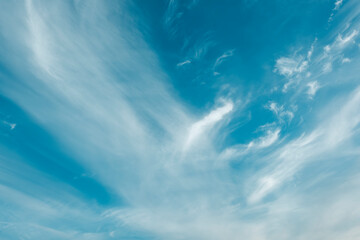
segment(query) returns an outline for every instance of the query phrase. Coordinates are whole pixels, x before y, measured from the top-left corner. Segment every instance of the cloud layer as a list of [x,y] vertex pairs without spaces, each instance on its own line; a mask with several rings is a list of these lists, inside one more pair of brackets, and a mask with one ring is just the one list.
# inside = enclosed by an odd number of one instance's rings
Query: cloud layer
[[[224,28],[215,24],[200,35],[195,25],[192,34],[184,34],[181,28],[186,21],[196,25],[203,20],[195,12],[210,6],[200,1],[170,1],[161,7],[142,12],[141,3],[129,1],[114,3],[98,1],[37,1],[3,2],[0,18],[1,47],[0,128],[0,238],[7,239],[268,239],[356,239],[360,238],[358,202],[360,198],[359,151],[360,102],[359,59],[360,4],[356,1],[336,1],[323,18],[325,33],[306,36],[307,43],[290,42],[291,47],[267,54],[257,80],[247,78],[254,69],[261,69],[254,59],[244,57],[241,44],[222,38]],[[255,16],[260,6],[256,3],[243,3]],[[244,40],[252,51],[262,51],[255,38],[255,46]],[[167,41],[169,45],[164,54],[158,46]],[[161,21],[161,28],[146,19],[150,14],[154,22]],[[171,44],[180,44],[182,48],[171,48]],[[248,75],[238,72],[247,68]],[[258,22],[250,19],[254,26]]]

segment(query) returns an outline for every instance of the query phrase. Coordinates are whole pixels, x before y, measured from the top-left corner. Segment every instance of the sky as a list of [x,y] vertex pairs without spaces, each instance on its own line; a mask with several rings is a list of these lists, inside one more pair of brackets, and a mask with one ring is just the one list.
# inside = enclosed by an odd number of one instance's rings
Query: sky
[[0,236],[3,240],[51,239],[106,240],[110,239],[139,240],[356,240],[360,239],[360,3],[356,0],[154,0],[150,1],[134,0],[105,1],[95,0],[9,0],[0,2]]

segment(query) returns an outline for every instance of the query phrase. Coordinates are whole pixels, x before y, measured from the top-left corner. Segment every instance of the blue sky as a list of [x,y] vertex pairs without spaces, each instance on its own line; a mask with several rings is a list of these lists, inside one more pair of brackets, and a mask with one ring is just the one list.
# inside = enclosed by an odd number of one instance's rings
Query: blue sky
[[360,161],[360,2],[356,0],[273,0],[207,1],[203,0],[105,1],[43,1],[28,0],[24,1],[1,1],[0,28],[0,239],[15,239],[177,239],[216,240],[220,239],[281,240],[360,239]]

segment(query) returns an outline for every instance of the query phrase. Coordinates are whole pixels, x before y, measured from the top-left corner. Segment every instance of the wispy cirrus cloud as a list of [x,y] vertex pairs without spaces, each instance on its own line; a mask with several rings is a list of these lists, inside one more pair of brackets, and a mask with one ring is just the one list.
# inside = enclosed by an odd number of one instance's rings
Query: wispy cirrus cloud
[[[350,140],[353,130],[357,128],[360,121],[359,114],[356,106],[359,104],[360,98],[360,90],[358,87],[352,94],[339,111],[334,109],[328,120],[321,122],[317,128],[307,135],[303,135],[296,139],[288,143],[277,151],[274,152],[273,158],[275,159],[275,163],[270,165],[264,172],[265,173],[257,182],[258,185],[255,191],[250,195],[249,200],[250,203],[255,203],[263,198],[275,189],[281,186],[285,181],[289,179],[309,161],[316,161],[316,158],[321,158],[321,155],[332,151],[336,151],[336,148],[341,146],[344,141]],[[334,127],[335,122],[337,122],[337,128]]]
[[165,28],[169,34],[170,37],[173,38],[177,35],[179,26],[179,22],[184,13],[188,11],[192,8],[198,4],[199,0],[182,1],[176,0],[169,0],[167,6],[166,10],[164,14],[164,19],[163,23]]
[[[191,146],[192,146],[196,145],[194,141],[198,141],[201,136],[207,129],[212,128],[212,126],[223,119],[225,115],[229,113],[233,110],[234,106],[232,102],[225,102],[223,106],[216,109],[212,111],[202,119],[196,122],[191,125],[187,139],[184,147],[186,150]],[[204,141],[204,139],[201,140]]]
[[307,84],[308,88],[307,94],[308,94],[311,99],[316,93],[320,87],[317,81],[313,81],[315,82],[311,82]]
[[[318,39],[301,51],[275,59],[273,88],[279,75],[287,81],[289,91],[253,96],[247,105],[237,99],[244,98],[238,93],[225,94],[219,89],[215,98],[207,96],[206,106],[190,106],[171,85],[173,76],[162,68],[161,59],[143,34],[130,2],[110,3],[100,1],[52,2],[27,0],[23,3],[6,2],[0,18],[2,50],[0,54],[5,71],[1,73],[1,95],[21,110],[22,114],[13,112],[14,117],[2,118],[7,133],[0,132],[0,211],[0,236],[5,239],[269,239],[354,239],[359,235],[357,206],[360,196],[354,189],[358,189],[360,178],[356,172],[359,152],[358,146],[360,115],[360,90],[358,86],[358,55],[347,52],[358,42],[358,26],[355,20],[345,30],[330,34],[329,39]],[[218,55],[208,53],[216,44],[212,34],[202,35],[184,48],[185,56],[177,68],[195,62],[208,61],[210,71],[235,54],[233,49]],[[181,17],[180,2],[171,0],[162,18],[167,27],[173,27]],[[247,95],[253,94],[252,86],[236,78],[227,88],[243,88]],[[102,202],[87,193],[95,186],[100,186],[97,195],[109,195],[113,202]],[[236,129],[243,115],[249,115],[249,125]],[[195,89],[193,94],[202,97],[200,90]],[[41,157],[45,160],[36,165],[36,159]],[[347,73],[339,77],[340,69]],[[327,72],[323,69],[326,64],[330,66]],[[315,94],[323,90],[329,94]],[[8,109],[1,107],[1,115]],[[42,132],[46,132],[46,136],[40,139]],[[348,57],[350,62],[342,63]]]
[[192,62],[190,60],[186,60],[177,64],[177,67],[179,67],[183,66],[187,64],[190,64]]
[[292,77],[294,74],[299,73],[300,73],[306,70],[308,63],[307,61],[302,59],[302,58],[295,59],[291,58],[282,57],[276,60],[275,71],[282,75],[286,76],[287,77]]
[[266,106],[264,107],[266,108],[273,112],[278,118],[280,122],[282,122],[286,120],[290,122],[294,118],[294,114],[293,112],[289,110],[285,110],[285,109],[283,105],[279,106],[276,102],[268,102],[270,103]]
[[333,18],[335,14],[335,11],[339,10],[340,8],[343,4],[343,0],[335,0],[334,6],[335,5],[333,9],[332,8],[332,13],[331,13],[329,18],[328,21],[329,23],[333,21]]
[[223,53],[220,57],[217,58],[214,64],[214,68],[221,64],[224,60],[234,55],[234,51],[236,50],[233,49],[228,51],[227,51]]

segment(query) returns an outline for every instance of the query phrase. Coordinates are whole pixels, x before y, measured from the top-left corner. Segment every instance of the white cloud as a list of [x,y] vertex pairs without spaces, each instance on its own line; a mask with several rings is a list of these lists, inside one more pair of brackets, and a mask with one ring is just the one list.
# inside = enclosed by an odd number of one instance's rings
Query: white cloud
[[214,46],[215,44],[215,42],[213,41],[211,36],[210,33],[206,33],[204,37],[195,43],[193,49],[192,47],[193,57],[194,59],[198,60],[202,58],[206,55],[210,48]]
[[354,40],[357,35],[358,35],[358,31],[357,30],[353,30],[351,33],[346,36],[345,37],[339,34],[336,40],[336,42],[335,42],[338,47],[342,48],[348,45],[348,44],[355,43],[355,40]]
[[333,42],[332,44],[329,44],[324,47],[324,56],[320,56],[322,60],[326,59],[330,59],[335,57],[341,54],[344,48],[350,45],[355,43],[355,39],[358,34],[358,32],[357,30],[353,30],[352,32],[344,36],[344,34],[338,34],[337,38]]
[[184,65],[192,63],[191,62],[191,60],[186,60],[177,64],[177,67],[180,67]]
[[197,39],[191,38],[189,36],[185,42],[183,48],[182,46],[182,51],[184,51],[186,56],[182,58],[188,59],[183,62],[189,63],[186,61],[190,61],[192,63],[201,60],[208,52],[212,47],[216,45],[215,41],[212,38],[212,34],[211,32],[207,32],[201,37]]
[[342,61],[342,63],[347,63],[351,62],[351,59],[349,58],[343,58]]
[[274,188],[275,188],[278,183],[279,180],[271,176],[267,176],[265,177],[260,179],[258,185],[258,186],[254,192],[248,197],[248,202],[251,204],[257,203],[259,201],[270,192]]
[[[6,167],[14,163],[13,158],[3,160],[3,150],[0,159],[0,179],[4,182],[11,180],[20,190],[0,186],[1,200],[5,202],[2,214],[22,220],[13,228],[13,233],[23,228],[25,222],[35,223],[16,237],[38,239],[45,236],[51,239],[105,239],[111,237],[128,239],[118,235],[131,229],[137,232],[144,232],[161,239],[177,239],[181,236],[187,239],[288,239],[294,236],[293,228],[315,226],[312,232],[321,233],[316,239],[344,239],[357,231],[336,231],[336,237],[321,235],[343,225],[351,209],[356,209],[357,195],[349,194],[345,197],[355,201],[340,201],[341,205],[324,204],[304,203],[309,194],[303,194],[295,186],[280,192],[275,191],[290,182],[310,161],[327,160],[335,154],[347,154],[344,158],[336,158],[345,161],[351,153],[358,153],[356,142],[342,144],[356,134],[360,119],[359,108],[359,90],[354,91],[347,102],[338,102],[330,115],[325,115],[312,132],[306,129],[304,134],[297,138],[273,124],[262,127],[264,135],[242,146],[252,148],[248,156],[238,159],[248,172],[225,165],[217,165],[221,156],[221,144],[217,144],[223,131],[217,131],[221,125],[234,110],[234,103],[226,100],[222,106],[212,110],[200,120],[196,120],[190,110],[185,108],[166,86],[164,75],[150,49],[133,27],[129,33],[121,21],[115,29],[108,21],[106,9],[101,1],[83,5],[77,2],[66,8],[66,2],[59,1],[56,8],[51,8],[46,1],[38,5],[29,1],[23,26],[15,29],[21,33],[26,25],[30,28],[23,33],[27,38],[14,38],[14,48],[8,50],[17,54],[24,47],[29,54],[23,54],[25,60],[13,64],[8,56],[1,56],[15,66],[14,72],[22,73],[27,77],[16,81],[22,84],[5,86],[0,92],[16,103],[61,144],[62,150],[70,155],[90,172],[95,172],[91,176],[120,198],[126,199],[130,204],[116,209],[110,209],[78,196],[79,192],[45,178],[39,178],[39,174],[27,175],[30,171],[24,168],[17,172]],[[310,59],[317,60],[312,48],[302,60],[288,58],[279,63],[279,73],[292,77],[308,68]],[[280,103],[270,102],[267,107],[281,120],[291,120],[295,114]],[[293,218],[291,214],[306,210],[310,212],[321,205],[325,210],[318,219],[316,214]],[[203,141],[210,143],[195,153],[189,152],[186,161],[182,162],[179,156],[185,146],[196,150]],[[327,199],[344,200],[341,188]],[[315,94],[320,82],[309,86],[309,94]],[[270,203],[261,201],[272,193],[278,193]],[[310,239],[303,230],[298,238]],[[312,197],[329,195],[317,191]],[[36,180],[33,184],[23,180],[29,177]],[[75,21],[68,11],[78,13]],[[340,213],[344,206],[349,206],[343,214]],[[199,158],[207,160],[200,163],[195,162]],[[93,226],[100,226],[95,234]],[[5,25],[14,23],[9,18]],[[351,191],[360,185],[353,184]],[[305,177],[301,182],[312,180]],[[360,214],[351,212],[355,218]],[[285,137],[280,140],[280,131]],[[245,198],[250,205],[243,203]],[[30,188],[30,194],[24,194]],[[289,228],[283,229],[285,223]]]
[[310,61],[313,54],[314,48],[314,46],[312,45],[310,50],[308,51],[307,55],[307,59]]
[[293,57],[281,57],[276,60],[274,71],[281,75],[285,76],[288,80],[288,82],[284,84],[283,88],[283,92],[286,92],[289,86],[299,81],[303,77],[303,73],[309,68],[312,57],[314,52],[314,48],[317,41],[317,37],[315,39],[311,45],[310,49],[307,51],[306,55],[300,55],[296,52],[295,52]]
[[314,82],[309,82],[307,85],[308,89],[307,93],[311,99],[314,96],[320,87],[318,82],[316,81],[312,81]]
[[16,123],[12,123],[7,121],[3,121],[4,124],[10,127],[10,130],[14,130],[17,124]]
[[164,14],[164,19],[163,23],[165,28],[171,37],[173,37],[177,34],[178,30],[178,23],[180,19],[181,19],[185,12],[190,10],[195,6],[197,5],[199,1],[197,0],[193,0],[189,2],[184,5],[185,1],[173,0],[168,0],[168,5],[166,10]]
[[221,56],[217,58],[214,64],[214,68],[215,68],[223,62],[224,62],[225,59],[230,57],[234,55],[234,51],[236,50],[233,49],[231,50],[229,50],[223,53]]
[[339,9],[343,2],[343,0],[336,0],[334,10],[338,10]]
[[274,161],[265,169],[264,169],[260,175],[255,177],[256,186],[248,198],[249,203],[253,204],[259,202],[266,196],[277,189],[296,174],[304,165],[310,161],[315,161],[321,156],[327,158],[331,152],[336,152],[342,154],[338,150],[346,140],[350,139],[353,135],[360,122],[360,111],[358,107],[360,103],[360,88],[357,88],[346,101],[340,109],[334,109],[329,117],[325,118],[310,134],[304,134],[298,138],[288,143],[272,154],[268,157]]
[[256,186],[248,198],[249,203],[253,204],[259,202],[266,196],[280,187],[283,183],[294,175],[302,164],[305,159],[307,159],[310,154],[314,154],[313,149],[314,142],[319,136],[315,131],[313,133],[307,136],[303,136],[287,144],[281,148],[273,154],[273,164],[270,164],[266,170],[263,176],[258,176]]
[[284,106],[282,105],[279,106],[276,102],[269,102],[269,104],[264,107],[268,109],[271,111],[278,117],[280,121],[284,121],[287,117],[288,122],[289,121],[290,123],[294,116],[294,113],[288,110],[285,110]]
[[276,142],[278,140],[279,136],[281,130],[278,128],[273,131],[269,130],[267,131],[265,136],[263,136],[258,139],[254,141],[252,141],[248,144],[248,148],[265,148],[270,146]]
[[178,6],[178,1],[176,0],[169,0],[168,6],[164,15],[164,23],[167,28],[169,28],[173,25],[175,20],[181,16],[178,12],[177,14]]
[[332,14],[331,12],[329,19],[328,17],[328,21],[329,23],[333,21],[333,16],[334,18],[335,11],[339,10],[342,4],[343,4],[343,0],[336,0],[334,4],[335,5],[332,11]]
[[312,57],[314,51],[314,47],[318,39],[316,37],[312,44],[309,51],[308,51],[307,55],[307,59],[310,63],[311,60],[311,56]]
[[229,147],[222,151],[220,155],[220,159],[224,161],[235,159],[258,152],[275,144],[279,139],[281,130],[277,125],[275,122],[273,123],[264,125],[259,127],[259,131],[264,131],[265,133],[264,135],[257,138],[251,141],[247,144],[241,144]]
[[328,62],[324,64],[323,67],[323,71],[324,73],[328,73],[332,71],[332,62]]
[[296,59],[292,58],[282,57],[276,60],[275,71],[282,75],[286,76],[287,77],[292,77],[294,74],[303,72],[303,71],[307,69],[308,65],[308,61],[304,60],[300,57]]
[[195,142],[196,141],[200,138],[200,136],[210,129],[215,124],[223,119],[223,117],[232,111],[234,106],[232,102],[226,102],[223,106],[216,109],[212,111],[202,119],[198,121],[191,125],[184,147],[185,151],[186,150],[192,145],[196,145]]

